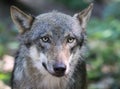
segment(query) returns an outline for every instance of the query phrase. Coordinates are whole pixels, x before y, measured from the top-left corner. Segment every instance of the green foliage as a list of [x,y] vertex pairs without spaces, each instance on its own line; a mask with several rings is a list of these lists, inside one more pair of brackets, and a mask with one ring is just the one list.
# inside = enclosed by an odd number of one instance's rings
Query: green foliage
[[112,19],[98,20],[100,19],[92,19],[90,23],[89,22],[88,30],[87,30],[89,34],[88,35],[94,39],[96,39],[111,41],[119,40],[120,36],[120,24],[119,26],[120,21],[116,19],[112,18],[114,19],[110,18]]
[[4,55],[5,51],[4,47],[1,43],[0,46],[0,57],[2,57]]
[[53,1],[60,2],[69,8],[73,10],[82,10],[86,7],[88,6],[88,2],[87,4],[84,0],[55,0]]
[[11,73],[0,73],[0,81],[1,79],[4,83],[9,84],[10,84],[10,81],[9,81],[11,77]]
[[16,33],[17,33],[15,29],[14,30],[10,30],[7,26],[6,28],[6,25],[0,22],[0,59],[6,52],[7,54],[9,49],[14,49],[18,47],[18,43],[14,42],[15,41],[15,37]]
[[116,19],[110,19],[102,20],[96,19],[92,19],[89,23],[87,30],[88,34],[89,44],[90,50],[90,54],[88,59],[90,59],[90,63],[92,66],[93,70],[88,71],[88,76],[90,79],[93,78],[102,76],[101,69],[104,64],[108,64],[112,65],[116,63],[116,62],[120,62],[120,50],[119,52],[120,46],[120,24],[119,26],[120,21]]
[[115,2],[111,3],[108,5],[106,7],[104,11],[103,16],[104,18],[109,17],[114,17],[118,19],[120,19],[120,10],[119,12],[120,4],[120,0],[119,2]]

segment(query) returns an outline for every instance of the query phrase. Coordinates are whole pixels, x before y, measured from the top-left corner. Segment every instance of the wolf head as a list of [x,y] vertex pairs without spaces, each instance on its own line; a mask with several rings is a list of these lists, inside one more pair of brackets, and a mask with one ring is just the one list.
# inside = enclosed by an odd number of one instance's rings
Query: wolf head
[[84,60],[83,57],[83,55],[85,48],[86,34],[85,36],[86,31],[85,29],[88,21],[90,17],[93,6],[93,4],[92,3],[89,7],[79,13],[75,14],[74,16],[70,16],[59,12],[53,11],[48,13],[42,14],[36,17],[34,17],[30,15],[25,14],[24,12],[20,10],[16,7],[12,6],[11,9],[11,16],[14,22],[17,26],[19,29],[21,44],[22,45],[20,49],[22,49],[24,48],[25,57],[27,57],[30,59],[26,59],[27,64],[28,66],[30,62],[32,64],[30,65],[38,69],[40,73],[44,75],[47,74],[48,74],[59,77],[72,73],[71,71],[73,71],[78,62]]

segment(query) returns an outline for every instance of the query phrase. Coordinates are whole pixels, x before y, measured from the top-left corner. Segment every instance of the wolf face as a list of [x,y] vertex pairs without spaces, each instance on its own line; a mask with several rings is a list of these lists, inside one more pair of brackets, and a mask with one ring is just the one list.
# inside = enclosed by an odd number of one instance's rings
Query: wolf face
[[85,30],[87,22],[90,16],[93,5],[91,4],[89,7],[79,13],[78,13],[73,16],[71,16],[58,12],[55,11],[39,15],[40,16],[35,17],[28,15],[23,12],[17,8],[13,6],[11,8],[11,15],[14,22],[17,26],[19,28],[21,45],[20,48],[23,52],[24,49],[24,56],[26,63],[27,68],[31,68],[32,65],[32,67],[37,69],[41,75],[51,75],[57,77],[61,77],[69,75],[73,75],[72,74],[74,71],[75,66],[78,62],[79,61],[83,61],[84,52],[82,51],[85,51],[86,37]]
[[[77,50],[75,49],[79,48],[80,50],[80,45],[82,46],[83,43],[82,42],[84,38],[83,39],[82,29],[79,25],[79,22],[72,17],[56,12],[51,12],[53,13],[49,13],[41,15],[36,18],[37,20],[34,22],[30,32],[27,33],[31,36],[28,39],[30,44],[30,42],[32,42],[29,49],[30,57],[33,61],[37,68],[41,69],[42,66],[43,68],[44,66],[43,70],[47,71],[51,74],[60,77],[58,76],[63,76],[69,73],[70,69],[71,69],[70,66],[72,60],[74,59],[73,54],[76,54]],[[75,55],[78,56],[80,55]],[[41,65],[41,67],[40,66],[38,65]],[[62,20],[61,18],[62,16]],[[79,49],[78,51],[80,51]],[[38,62],[39,60],[39,64]],[[46,16],[47,15],[49,16]]]

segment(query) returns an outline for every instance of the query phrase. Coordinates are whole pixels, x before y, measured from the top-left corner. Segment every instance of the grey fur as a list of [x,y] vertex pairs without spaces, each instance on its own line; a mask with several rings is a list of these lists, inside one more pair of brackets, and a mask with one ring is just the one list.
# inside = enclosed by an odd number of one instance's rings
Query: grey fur
[[[26,14],[23,14],[23,12],[14,7],[11,8],[12,17],[15,23],[20,29],[20,41],[21,45],[16,58],[15,60],[15,64],[13,72],[12,89],[86,89],[87,85],[86,84],[86,73],[85,60],[86,40],[85,25],[81,25],[86,23],[84,20],[90,13],[92,9],[93,5],[90,5],[85,11],[85,15],[84,13],[80,14],[82,17],[80,21],[79,19],[79,14],[75,15],[74,17],[58,12],[55,11],[43,14],[40,15],[35,18],[31,17]],[[67,68],[69,68],[68,72],[66,75],[59,77],[52,75],[51,70],[51,65],[52,65],[57,61],[61,61],[64,63],[67,61],[66,65],[68,65]],[[41,39],[46,36],[49,37],[49,41],[45,42],[44,43]],[[44,59],[40,59],[42,55],[43,53],[47,58],[47,62],[44,61]],[[67,41],[70,37],[74,38],[72,43],[67,43]],[[45,63],[46,63],[47,69],[47,70],[42,66],[41,61]],[[31,28],[25,29],[26,25]],[[16,17],[19,13],[20,15]],[[23,23],[27,23],[26,24],[23,25]],[[16,12],[18,13],[16,15],[15,11]],[[86,12],[87,13],[89,14],[87,16]],[[40,67],[39,69],[39,65],[40,63]],[[82,21],[83,19],[83,22],[79,22]],[[26,21],[27,18],[27,22]]]

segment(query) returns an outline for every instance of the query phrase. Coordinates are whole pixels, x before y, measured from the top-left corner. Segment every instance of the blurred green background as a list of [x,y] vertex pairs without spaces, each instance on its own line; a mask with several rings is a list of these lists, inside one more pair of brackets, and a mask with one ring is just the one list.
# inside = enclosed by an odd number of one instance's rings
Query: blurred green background
[[88,38],[88,42],[89,52],[88,57],[86,61],[87,62],[88,84],[88,89],[120,89],[120,0],[1,0],[0,3],[0,89],[10,89],[10,78],[14,60],[14,55],[17,49],[18,49],[19,43],[17,40],[17,36],[18,32],[16,27],[14,25],[10,17],[10,13],[9,8],[11,5],[15,5],[22,9],[24,11],[32,14],[35,15],[53,10],[57,10],[68,14],[73,15],[78,12],[85,8],[92,2],[94,3],[94,8],[92,14],[92,16],[88,24],[87,30]]

